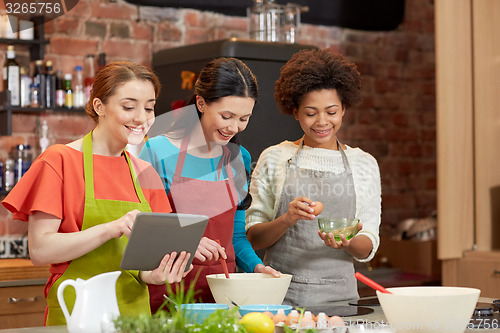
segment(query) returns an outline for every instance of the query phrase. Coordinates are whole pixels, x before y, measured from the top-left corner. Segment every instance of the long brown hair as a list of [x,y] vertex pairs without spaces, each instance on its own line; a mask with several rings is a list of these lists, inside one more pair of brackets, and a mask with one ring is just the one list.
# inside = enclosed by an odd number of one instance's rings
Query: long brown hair
[[161,87],[160,81],[154,72],[145,66],[130,62],[120,61],[107,64],[106,66],[99,70],[95,77],[89,100],[86,106],[86,112],[97,124],[99,117],[93,107],[93,102],[94,98],[100,99],[105,105],[109,97],[111,97],[122,84],[134,79],[149,81],[153,85],[155,92],[155,98],[157,99],[159,95]]

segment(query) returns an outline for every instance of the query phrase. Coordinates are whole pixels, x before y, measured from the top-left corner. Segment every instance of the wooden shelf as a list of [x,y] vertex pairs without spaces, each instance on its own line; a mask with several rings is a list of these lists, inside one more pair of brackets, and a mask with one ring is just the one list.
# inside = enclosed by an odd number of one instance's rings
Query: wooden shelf
[[45,45],[49,44],[49,40],[46,40],[44,36],[44,26],[45,18],[42,16],[32,17],[32,21],[34,22],[34,40],[12,39],[0,38],[0,44],[24,45],[30,48],[30,57],[31,61],[39,60],[44,58],[44,53]]
[[22,114],[23,113],[27,114],[48,113],[85,113],[85,108],[66,108],[62,107],[46,108],[25,107],[11,106],[0,106],[0,112],[5,111],[12,111],[12,113]]
[[[83,113],[86,111],[82,108],[74,108],[70,109],[57,107],[53,108],[37,108],[13,106],[8,105],[9,100],[7,91],[2,91],[0,94],[0,135],[12,135],[12,115],[21,113],[26,114],[66,113]],[[45,18],[41,16],[31,18],[34,23],[34,33],[35,37],[33,40],[13,39],[0,38],[0,44],[26,45],[30,50],[30,57],[32,61],[39,60],[44,58],[44,53],[45,45],[50,43],[50,41],[45,39],[44,34],[44,24]],[[4,195],[6,193],[0,191],[0,195]]]
[[18,39],[14,39],[0,38],[0,44],[19,45],[29,45],[27,46],[34,45],[42,45],[49,44],[49,40],[40,40],[36,39],[30,40]]
[[5,135],[12,135],[12,114],[44,114],[57,113],[80,114],[85,114],[85,108],[64,108],[60,107],[48,108],[38,108],[28,107],[12,106],[8,105],[9,97],[8,98],[9,92],[7,91],[2,91],[0,94],[0,136]]

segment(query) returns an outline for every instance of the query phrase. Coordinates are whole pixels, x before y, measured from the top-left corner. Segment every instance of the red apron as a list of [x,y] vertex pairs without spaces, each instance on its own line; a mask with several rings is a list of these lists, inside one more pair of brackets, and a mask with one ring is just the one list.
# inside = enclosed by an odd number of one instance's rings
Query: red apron
[[[213,240],[218,239],[225,249],[227,256],[226,262],[230,273],[236,271],[235,254],[232,242],[234,223],[234,217],[239,199],[234,183],[232,169],[229,162],[229,151],[227,147],[223,147],[223,155],[217,168],[218,180],[214,181],[201,180],[182,176],[182,171],[186,156],[189,139],[184,139],[181,146],[175,172],[168,196],[174,212],[181,213],[205,215],[209,217],[209,221],[203,236]],[[197,301],[201,296],[202,302],[215,302],[205,277],[210,274],[224,273],[220,262],[213,260],[202,262],[194,258],[193,262],[194,268],[184,279],[185,288],[187,289],[196,276],[197,272],[201,270],[195,288],[198,292],[195,296]],[[152,313],[155,313],[164,301],[163,295],[166,291],[165,285],[149,285],[150,299]],[[227,179],[220,180],[224,165],[227,175]]]

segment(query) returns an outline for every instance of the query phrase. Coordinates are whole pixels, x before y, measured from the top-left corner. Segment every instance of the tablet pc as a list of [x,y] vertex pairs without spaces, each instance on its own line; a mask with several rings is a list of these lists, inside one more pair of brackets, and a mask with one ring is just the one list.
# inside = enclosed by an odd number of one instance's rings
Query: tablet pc
[[174,251],[178,253],[185,251],[191,254],[185,270],[189,269],[191,262],[208,223],[208,217],[203,215],[182,214],[168,213],[155,213],[141,212],[137,216],[121,261],[120,267],[124,270],[142,270],[144,271],[156,269],[165,255]]

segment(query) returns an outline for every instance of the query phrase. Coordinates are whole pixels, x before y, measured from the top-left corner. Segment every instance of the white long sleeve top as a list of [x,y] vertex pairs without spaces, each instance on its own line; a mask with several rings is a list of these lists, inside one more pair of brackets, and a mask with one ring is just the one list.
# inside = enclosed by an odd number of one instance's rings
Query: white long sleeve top
[[[285,141],[277,145],[272,146],[263,151],[252,174],[249,191],[252,197],[252,204],[246,212],[246,231],[255,224],[269,222],[277,218],[277,210],[285,179],[287,162],[295,153],[299,146],[293,142]],[[379,229],[381,217],[381,184],[379,167],[374,157],[359,148],[353,148],[346,146],[345,152],[352,172],[356,196],[356,216],[364,226],[359,233],[365,235],[370,238],[373,244],[373,249],[367,258],[354,258],[361,262],[368,262],[374,257],[379,245]],[[320,171],[326,171],[338,174],[344,171],[344,167],[340,151],[304,146],[297,161],[298,167]]]

